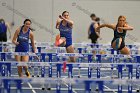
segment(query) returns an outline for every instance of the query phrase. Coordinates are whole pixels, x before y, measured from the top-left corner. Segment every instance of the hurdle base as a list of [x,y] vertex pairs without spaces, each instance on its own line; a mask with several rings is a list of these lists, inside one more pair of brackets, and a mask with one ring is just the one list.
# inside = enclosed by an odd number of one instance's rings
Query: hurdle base
[[98,87],[97,89],[96,87],[95,91],[99,91]]
[[39,75],[36,76],[39,77]]
[[138,89],[135,91],[139,93],[140,91],[140,89]]
[[[104,92],[118,92],[118,89],[104,89]],[[127,89],[123,89],[122,92],[128,92],[128,90]],[[137,91],[138,90],[132,90],[132,93],[137,93]],[[139,90],[138,92],[139,93]]]
[[43,88],[42,86],[42,90],[45,90],[44,86]]
[[47,88],[47,90],[51,90],[51,88]]
[[81,78],[80,74],[79,76],[78,74],[78,78]]

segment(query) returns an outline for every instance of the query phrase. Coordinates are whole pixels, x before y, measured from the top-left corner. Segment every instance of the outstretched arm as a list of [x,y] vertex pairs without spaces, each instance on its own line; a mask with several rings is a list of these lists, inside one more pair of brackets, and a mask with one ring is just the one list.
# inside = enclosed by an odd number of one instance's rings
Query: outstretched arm
[[99,26],[98,25],[97,30],[99,30],[101,28],[105,27],[110,28],[114,30],[115,28],[115,26],[111,24],[103,24]]
[[118,29],[127,30],[133,30],[133,27],[126,24],[124,27],[118,27]]

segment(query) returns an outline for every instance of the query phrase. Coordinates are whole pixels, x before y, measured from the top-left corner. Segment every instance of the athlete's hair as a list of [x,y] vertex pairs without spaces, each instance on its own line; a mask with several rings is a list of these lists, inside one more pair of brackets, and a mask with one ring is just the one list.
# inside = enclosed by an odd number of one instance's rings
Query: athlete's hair
[[69,13],[68,11],[64,11],[62,14],[62,16],[66,13],[70,14]]
[[31,24],[32,23],[30,19],[25,19],[23,23],[24,25],[28,20]]
[[[120,18],[124,18],[125,22],[125,24],[129,24],[128,23],[126,20],[126,16],[120,15],[118,18],[118,22],[119,22]],[[118,23],[117,23],[117,24],[118,24]]]
[[91,17],[95,17],[97,16],[93,13],[89,16]]
[[122,15],[121,14],[118,18],[118,22],[120,18],[124,18],[126,22],[126,17]]
[[0,23],[5,23],[4,19],[0,19]]
[[97,16],[95,20],[98,24],[99,26],[100,24],[100,18],[98,17]]

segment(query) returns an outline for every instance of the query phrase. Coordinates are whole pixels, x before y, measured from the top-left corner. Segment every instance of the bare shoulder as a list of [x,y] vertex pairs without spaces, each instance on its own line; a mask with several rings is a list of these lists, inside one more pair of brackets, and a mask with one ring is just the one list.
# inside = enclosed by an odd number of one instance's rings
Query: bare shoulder
[[21,27],[18,27],[16,31],[16,33],[19,33],[21,29]]
[[60,21],[61,23],[62,19],[57,19],[56,24],[56,29],[59,29]]
[[116,27],[117,24],[109,24],[113,27]]
[[30,35],[33,35],[33,31],[31,29],[30,31]]
[[10,24],[7,22],[4,24],[8,27],[10,27]]
[[117,25],[118,24],[110,24],[110,26],[113,27],[111,28],[115,30]]

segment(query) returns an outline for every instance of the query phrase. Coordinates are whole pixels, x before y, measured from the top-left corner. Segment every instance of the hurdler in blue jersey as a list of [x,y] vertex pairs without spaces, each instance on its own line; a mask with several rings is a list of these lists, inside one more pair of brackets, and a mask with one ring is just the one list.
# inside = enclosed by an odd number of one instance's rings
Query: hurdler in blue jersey
[[88,31],[88,38],[91,39],[91,43],[96,44],[99,37],[99,33],[101,32],[96,32],[95,30],[99,25],[100,18],[99,20],[98,16],[97,18],[95,14],[91,14],[90,17],[93,22],[90,24]]
[[[33,33],[30,29],[31,21],[30,19],[26,19],[24,22],[24,25],[16,30],[16,31],[13,38],[12,42],[16,45],[15,52],[29,52],[29,40],[31,40],[31,44],[33,49],[33,52],[37,52],[35,50],[34,37]],[[30,61],[29,60],[29,56],[27,55],[15,55],[15,57],[16,61],[21,62],[21,61],[26,62]],[[22,66],[18,66],[18,71],[19,77],[22,77],[23,76],[22,71]],[[25,71],[26,76],[29,77],[30,77],[30,72],[29,74],[28,68],[27,66],[23,66],[23,67]]]
[[4,20],[2,19],[0,19],[0,42],[7,42],[7,26]]
[[[7,42],[7,30],[9,33],[9,39],[11,39],[11,34],[9,26],[8,22],[7,24],[4,19],[0,19],[0,42]],[[7,52],[7,46],[6,48],[7,44],[2,45],[4,46],[4,52]],[[0,51],[2,51],[2,47],[0,43]]]
[[66,39],[66,45],[65,46],[66,48],[72,45],[72,29],[67,22],[65,26],[63,25],[62,24],[63,21],[61,21],[59,26],[60,36],[61,37],[65,37]]
[[17,42],[20,42],[18,43],[20,44],[16,45],[15,52],[29,52],[29,39],[30,29],[27,29],[29,30],[25,33],[21,30],[23,30],[23,26],[22,26],[18,35]]
[[[66,45],[63,46],[67,48],[66,49],[67,53],[74,53],[74,49],[72,45],[72,34],[73,22],[74,21],[70,20],[69,16],[69,12],[68,11],[64,11],[61,16],[60,14],[59,17],[59,18],[56,23],[56,29],[59,29],[60,33],[60,39],[64,38],[66,38],[62,40],[66,43],[62,43]],[[75,62],[75,57],[70,57],[70,62]]]

